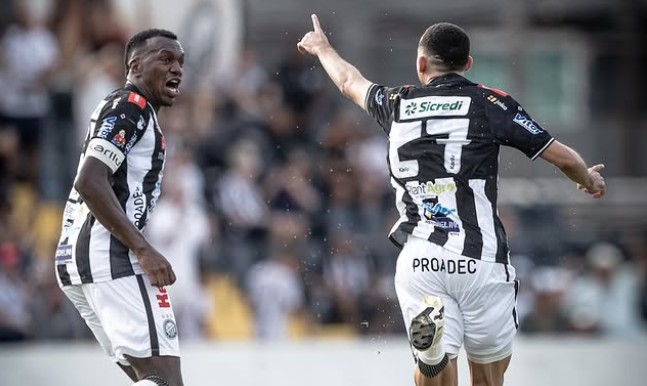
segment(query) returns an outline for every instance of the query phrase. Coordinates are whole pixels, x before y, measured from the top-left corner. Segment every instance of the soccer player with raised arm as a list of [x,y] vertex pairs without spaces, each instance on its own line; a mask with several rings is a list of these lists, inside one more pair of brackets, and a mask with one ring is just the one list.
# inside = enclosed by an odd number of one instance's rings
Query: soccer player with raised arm
[[400,218],[390,232],[390,239],[402,248],[396,264],[395,284],[398,299],[416,362],[414,377],[417,386],[458,385],[456,359],[461,347],[466,349],[473,385],[501,386],[512,355],[512,342],[519,324],[515,308],[518,285],[510,260],[506,234],[497,211],[498,158],[500,145],[516,147],[532,160],[540,157],[556,166],[584,192],[598,199],[605,194],[605,182],[600,173],[604,165],[587,166],[577,152],[556,140],[530,116],[524,108],[506,93],[471,82],[463,76],[472,66],[469,37],[461,27],[448,23],[438,23],[429,27],[420,38],[417,51],[416,68],[421,86],[386,87],[369,81],[356,68],[341,57],[330,44],[316,16],[312,14],[313,30],[307,33],[297,45],[299,52],[316,56],[331,79],[343,95],[373,116],[389,138],[388,163]]

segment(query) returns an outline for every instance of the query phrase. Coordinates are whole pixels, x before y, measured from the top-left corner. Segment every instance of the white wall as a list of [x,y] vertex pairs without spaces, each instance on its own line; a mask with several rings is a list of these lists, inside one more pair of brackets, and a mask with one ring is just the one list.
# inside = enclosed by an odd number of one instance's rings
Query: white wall
[[[221,386],[403,386],[412,385],[412,361],[406,340],[395,338],[387,340],[375,338],[363,341],[303,341],[278,344],[240,343],[233,342],[183,345],[183,369],[186,386],[210,385]],[[622,341],[564,339],[534,340],[520,339],[516,343],[514,357],[506,379],[506,385],[541,386],[607,385],[638,386],[647,385],[647,340]],[[64,345],[0,346],[0,386],[30,386],[34,385],[61,386],[103,386],[130,385],[128,378],[105,357],[99,347],[91,344]],[[459,361],[460,385],[469,385],[465,359],[461,357]]]

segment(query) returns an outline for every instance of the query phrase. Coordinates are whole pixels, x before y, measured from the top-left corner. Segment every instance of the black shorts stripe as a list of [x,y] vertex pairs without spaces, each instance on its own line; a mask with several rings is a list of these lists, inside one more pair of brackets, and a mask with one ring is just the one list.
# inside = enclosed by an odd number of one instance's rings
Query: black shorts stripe
[[[516,309],[516,304],[512,311],[513,320],[515,325],[515,329],[518,329],[519,327],[518,317]],[[517,299],[519,288],[519,280],[515,278],[514,282],[515,298],[515,304]]]
[[66,286],[72,284],[71,279],[69,273],[67,269],[67,265],[63,264],[61,264],[56,266],[57,273],[62,285]]
[[518,329],[519,327],[517,315],[516,308],[515,306],[512,311],[512,315],[515,326],[515,329]]
[[155,320],[150,300],[142,275],[136,275],[137,281],[139,286],[143,301],[146,311],[148,323],[150,340],[151,346],[151,356],[160,356],[159,342],[155,322]]
[[84,284],[93,282],[93,278],[90,263],[90,242],[91,230],[95,222],[95,218],[89,213],[80,230],[77,240],[76,247],[76,261],[77,267],[81,281]]
[[[510,274],[508,269],[508,265],[504,263],[503,265],[505,270],[506,278],[506,282],[509,282],[510,280]],[[515,293],[515,298],[516,296],[516,291]]]

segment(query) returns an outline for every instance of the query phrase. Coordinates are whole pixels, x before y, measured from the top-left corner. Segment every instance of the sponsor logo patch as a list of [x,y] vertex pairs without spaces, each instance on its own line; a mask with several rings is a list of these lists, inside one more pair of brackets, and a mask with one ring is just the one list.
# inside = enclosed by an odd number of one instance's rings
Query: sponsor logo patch
[[134,145],[137,140],[138,137],[136,133],[131,137],[131,138],[126,145],[124,149],[124,153],[128,153]]
[[384,94],[382,89],[379,89],[376,93],[374,99],[377,105],[382,106],[384,97]]
[[121,97],[118,97],[114,99],[112,103],[112,107],[110,108],[115,109],[120,101],[121,101]]
[[455,182],[439,183],[435,183],[431,181],[420,183],[412,183],[405,185],[410,195],[415,196],[419,196],[425,198],[435,197],[438,195],[445,193],[454,193],[457,189]]
[[130,92],[128,96],[128,102],[135,104],[141,108],[143,110],[146,106],[147,102],[145,98],[138,94],[133,92]]
[[487,97],[487,99],[488,101],[501,108],[502,110],[507,111],[508,107],[502,102],[499,99],[492,95],[491,95]]
[[56,250],[55,255],[55,259],[57,263],[64,263],[72,259],[72,246],[70,245],[59,245]]
[[430,96],[405,100],[401,100],[400,107],[400,119],[404,120],[438,116],[466,116],[470,107],[471,101],[470,97],[431,96]]
[[457,273],[458,274],[472,274],[476,273],[477,267],[477,260],[473,259],[467,259],[449,260],[434,258],[414,258],[412,266],[414,272],[418,271],[421,272],[427,272],[431,271],[438,272],[445,272],[451,274]]
[[111,141],[114,145],[120,148],[123,148],[125,144],[125,130],[121,129],[118,134],[113,137]]
[[165,334],[169,339],[173,339],[176,338],[178,333],[176,323],[171,319],[166,319],[163,325]]
[[98,137],[103,138],[107,138],[114,128],[115,124],[116,124],[117,118],[116,116],[112,116],[105,118],[101,123],[99,130]]
[[525,129],[529,132],[533,134],[538,134],[544,131],[543,129],[528,117],[521,113],[517,113],[513,120],[516,123]]
[[171,306],[170,302],[169,301],[169,297],[167,293],[167,290],[163,287],[159,287],[158,289],[160,293],[156,295],[157,300],[158,302],[158,306],[161,308],[170,308]]
[[143,130],[145,127],[145,121],[144,116],[140,116],[137,123],[136,128],[137,126],[137,130]]
[[[143,228],[143,225],[141,224],[141,220],[144,215],[145,209],[145,198],[140,188],[141,187],[137,187],[132,197],[133,200],[134,210],[133,216],[135,220],[134,224],[139,228]],[[162,295],[157,295],[158,299]],[[167,295],[164,294],[165,297],[167,298]]]
[[423,200],[422,206],[424,218],[435,226],[444,230],[449,233],[459,232],[459,225],[452,219],[449,216],[456,214],[456,209],[448,208],[439,203],[437,198],[432,198]]

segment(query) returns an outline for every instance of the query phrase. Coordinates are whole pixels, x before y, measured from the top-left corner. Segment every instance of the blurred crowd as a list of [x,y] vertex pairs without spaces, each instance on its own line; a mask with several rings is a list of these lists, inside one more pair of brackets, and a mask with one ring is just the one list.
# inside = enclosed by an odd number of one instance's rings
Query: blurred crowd
[[[396,250],[386,238],[396,215],[385,162],[387,142],[377,125],[335,93],[320,69],[293,49],[278,66],[270,68],[247,46],[226,78],[215,84],[183,90],[174,107],[159,114],[169,147],[162,196],[146,230],[150,240],[171,262],[179,280],[170,289],[183,339],[228,339],[208,327],[228,318],[218,296],[219,281],[226,280],[249,311],[250,336],[259,339],[289,339],[297,329],[305,336],[314,335],[330,326],[341,326],[352,335],[404,334],[393,284]],[[108,0],[62,0],[49,14],[28,13],[20,1],[0,12],[0,309],[0,341],[87,339],[90,332],[58,288],[53,275],[53,250],[58,237],[60,213],[72,183],[91,110],[109,92],[123,85],[123,47],[131,32]],[[502,214],[510,232],[513,260],[521,282],[518,312],[523,333],[571,333],[601,336],[633,336],[647,331],[647,229],[618,238],[577,245],[566,243],[559,233],[540,231],[551,227],[551,218],[506,206]],[[546,243],[556,246],[547,252]]]

